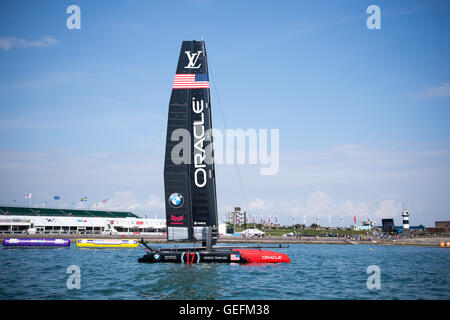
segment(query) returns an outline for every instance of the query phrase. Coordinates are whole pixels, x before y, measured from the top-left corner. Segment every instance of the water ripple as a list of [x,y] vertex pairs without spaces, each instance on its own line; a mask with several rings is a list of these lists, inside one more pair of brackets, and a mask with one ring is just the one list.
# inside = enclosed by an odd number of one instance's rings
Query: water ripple
[[[78,249],[73,246],[69,249],[0,249],[0,299],[202,299],[416,299],[450,299],[450,275],[447,268],[450,263],[450,250],[438,248],[415,247],[377,246],[361,246],[339,245],[292,245],[287,249],[279,249],[289,254],[292,264],[243,265],[235,264],[139,264],[136,260],[146,252],[138,249]],[[381,290],[369,290],[365,284],[369,275],[365,272],[370,265],[378,265],[381,271]],[[67,289],[67,280],[70,275],[65,272],[70,265],[78,265],[81,271],[81,289]]]

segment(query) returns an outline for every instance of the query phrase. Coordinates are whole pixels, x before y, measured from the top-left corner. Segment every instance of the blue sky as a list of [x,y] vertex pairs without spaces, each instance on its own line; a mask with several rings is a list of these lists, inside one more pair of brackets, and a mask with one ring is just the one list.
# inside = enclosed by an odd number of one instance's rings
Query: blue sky
[[[394,217],[399,225],[402,202],[410,210],[412,224],[434,225],[434,220],[450,219],[450,62],[450,4],[446,1],[169,1],[1,1],[0,9],[0,203],[27,205],[24,194],[32,191],[35,206],[46,201],[53,206],[52,196],[58,193],[62,195],[61,205],[78,205],[81,197],[87,195],[89,208],[108,197],[109,205],[143,214],[163,216],[162,168],[168,103],[181,40],[204,39],[228,128],[280,128],[280,173],[274,176],[259,176],[257,167],[240,166],[246,197],[246,206],[251,215],[278,215],[282,222],[307,219],[309,225],[318,214],[327,225],[330,214],[337,225],[341,215],[348,225],[356,214],[358,219]],[[218,202],[221,216],[230,208],[243,203],[234,166],[217,165]],[[66,8],[73,3],[81,7],[81,30],[68,30]],[[381,31],[366,28],[367,6],[377,4],[381,10]],[[212,91],[213,125],[222,130],[225,124]]]

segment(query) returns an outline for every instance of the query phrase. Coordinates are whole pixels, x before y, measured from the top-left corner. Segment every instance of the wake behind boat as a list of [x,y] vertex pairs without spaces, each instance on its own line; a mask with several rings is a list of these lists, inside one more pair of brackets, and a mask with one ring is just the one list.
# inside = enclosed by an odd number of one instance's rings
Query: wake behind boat
[[266,250],[262,247],[244,248],[215,246],[218,238],[218,222],[213,145],[211,130],[212,129],[209,76],[205,45],[203,41],[183,41],[181,48],[170,100],[167,131],[164,170],[164,179],[166,204],[167,240],[175,242],[202,242],[202,247],[176,248],[150,248],[144,241],[140,241],[148,250],[148,254],[138,260],[140,262],[171,262],[182,263],[215,262],[238,263],[264,263],[291,262],[286,254]]

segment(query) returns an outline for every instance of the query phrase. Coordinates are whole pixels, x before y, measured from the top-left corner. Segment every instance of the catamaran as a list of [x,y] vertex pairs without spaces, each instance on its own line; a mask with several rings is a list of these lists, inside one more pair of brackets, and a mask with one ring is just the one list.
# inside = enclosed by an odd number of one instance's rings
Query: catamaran
[[164,180],[166,204],[167,240],[173,242],[202,243],[198,246],[170,248],[152,248],[141,239],[141,242],[147,250],[147,254],[138,260],[139,262],[156,263],[164,262],[183,263],[207,263],[211,262],[234,263],[267,263],[290,262],[289,257],[285,254],[267,250],[263,247],[228,247],[216,245],[218,237],[218,222],[213,145],[210,94],[210,86],[205,41],[183,41],[181,48],[170,100],[168,119],[164,169]]

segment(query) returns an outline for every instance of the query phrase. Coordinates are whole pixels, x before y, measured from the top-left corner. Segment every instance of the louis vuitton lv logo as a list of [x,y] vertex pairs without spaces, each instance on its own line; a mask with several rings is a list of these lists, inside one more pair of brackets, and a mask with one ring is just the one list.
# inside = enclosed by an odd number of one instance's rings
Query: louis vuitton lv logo
[[196,65],[199,57],[202,52],[203,51],[198,51],[195,53],[191,53],[191,51],[185,51],[189,61],[188,65],[183,68],[196,69],[197,69],[201,66],[201,62],[197,67]]

